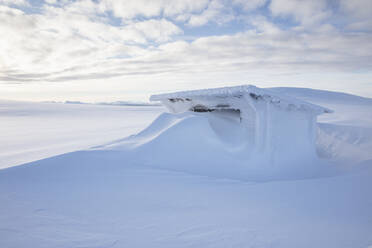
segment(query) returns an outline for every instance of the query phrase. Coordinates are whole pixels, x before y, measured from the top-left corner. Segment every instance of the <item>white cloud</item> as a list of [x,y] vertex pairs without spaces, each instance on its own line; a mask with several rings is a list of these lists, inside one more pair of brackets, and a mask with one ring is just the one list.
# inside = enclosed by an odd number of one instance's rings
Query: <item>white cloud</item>
[[187,13],[191,13],[198,12],[202,10],[207,7],[209,0],[188,1],[190,0],[150,0],[152,1],[144,0],[128,0],[124,1],[120,0],[102,0],[100,3],[100,8],[105,11],[112,11],[116,17],[127,19],[132,19],[136,17],[145,17],[149,18],[154,17],[158,17],[163,14],[167,17],[176,17],[183,14]]
[[361,18],[371,18],[372,5],[372,1],[368,0],[352,0],[354,1],[346,0],[340,0],[340,2],[341,8],[352,14]]
[[[211,22],[222,24],[232,20],[234,17],[231,12],[231,4],[229,1],[221,0],[200,0],[196,1],[182,0],[155,0],[151,1],[143,0],[129,0],[125,1],[117,0],[102,0],[99,5],[100,10],[104,12],[112,11],[115,16],[119,18],[122,18],[124,23],[132,19],[141,17],[150,18],[154,18],[165,17],[177,21],[186,22],[191,26],[201,26]],[[246,8],[253,8],[254,6],[258,6],[263,3],[264,0],[254,0],[250,2],[250,4],[237,0],[232,4],[237,4]]]
[[340,7],[343,12],[342,14],[346,15],[347,20],[348,24],[347,26],[349,29],[356,30],[372,30],[372,1],[368,0],[355,0],[351,1],[345,0],[340,0]]
[[153,40],[158,42],[162,42],[169,41],[171,36],[182,33],[182,30],[176,26],[176,25],[171,22],[164,19],[158,20],[156,20],[152,19],[147,21],[132,23],[134,24],[128,25],[128,29],[134,30],[140,32],[141,32],[142,35],[148,39]]
[[[362,36],[354,34],[347,35],[335,31],[328,34],[318,33],[317,32],[296,34],[291,31],[273,32],[264,32],[260,31],[259,33],[253,32],[244,32],[233,35],[229,35],[200,38],[189,44],[182,42],[177,42],[165,45],[160,47],[161,51],[152,56],[157,59],[162,58],[162,61],[167,61],[174,66],[178,63],[185,71],[186,69],[193,70],[198,69],[208,71],[212,70],[216,71],[223,70],[227,71],[232,70],[250,70],[264,67],[269,68],[273,67],[285,69],[286,71],[305,70],[346,70],[350,71],[362,69],[370,69],[372,66],[372,44],[368,44],[372,36]],[[179,59],[175,61],[171,59],[174,54],[179,54],[175,58],[183,58],[181,62]]]
[[7,5],[22,6],[29,6],[28,2],[25,0],[0,0],[0,5]]
[[285,17],[288,16],[292,17],[297,21],[305,25],[310,25],[315,24],[321,21],[330,16],[331,13],[327,7],[327,0],[272,0],[269,7],[271,11],[274,16],[281,16]]
[[206,9],[201,12],[200,14],[195,14],[191,15],[187,23],[191,26],[201,26],[206,24],[211,21],[212,21],[218,24],[222,24],[229,21],[234,17],[228,13],[223,13],[227,10],[223,3],[219,0],[212,0],[208,5]]
[[[27,14],[18,9],[4,6],[0,6],[0,31],[5,39],[0,39],[0,78],[11,80],[39,80],[79,72],[79,75],[92,73],[92,70],[96,70],[94,64],[102,64],[115,58],[126,58],[141,55],[145,49],[140,46],[153,42],[162,43],[170,40],[173,35],[183,33],[173,22],[163,19],[154,19],[142,21],[133,21],[123,26],[113,26],[105,22],[107,20],[95,16],[95,5],[88,1],[81,1],[63,7],[53,6],[45,6],[41,14]],[[97,71],[103,71],[108,68],[101,68]],[[93,65],[90,69],[86,65]]]
[[[22,8],[6,4],[0,5],[0,32],[4,38],[0,39],[0,81],[5,82],[50,81],[63,81],[101,79],[120,77],[140,77],[149,80],[156,75],[170,75],[174,78],[184,74],[212,75],[216,73],[233,73],[260,71],[287,73],[345,71],[372,71],[372,35],[367,32],[348,32],[328,21],[335,13],[328,8],[326,1],[273,0],[269,2],[262,0],[245,1],[235,0],[232,5],[226,0],[180,1],[126,1],[104,0],[100,2],[88,0],[50,2],[42,7],[38,13],[28,13]],[[358,8],[345,2],[340,2],[340,9],[349,19],[342,21],[351,27],[367,21],[370,17],[365,10],[359,10],[364,6],[361,1]],[[182,26],[187,24],[185,36],[192,35],[188,33],[193,27],[208,24],[218,31],[215,35],[194,37],[189,41],[182,40]],[[219,24],[225,24],[226,29],[237,28],[229,22],[236,17],[237,12],[246,20],[245,28],[227,34],[219,32]],[[299,23],[296,27],[284,27],[275,23],[275,18],[292,17]],[[269,3],[272,15],[260,16],[253,10],[265,6]],[[120,19],[111,20],[110,11],[114,11],[114,15]],[[233,8],[240,8],[236,13]]]
[[163,12],[165,16],[169,17],[173,17],[187,13],[192,13],[199,12],[207,7],[209,3],[209,0],[200,0],[196,1],[182,0],[172,0],[163,2],[164,3]]
[[[250,18],[254,29],[231,35],[221,35],[198,38],[192,42],[179,41],[169,42],[170,36],[182,32],[179,28],[165,19],[134,22],[122,27],[109,26],[104,23],[91,21],[88,17],[77,15],[52,7],[47,9],[45,16],[36,15],[28,16],[18,10],[14,10],[17,18],[13,17],[10,23],[34,23],[30,26],[13,33],[11,28],[7,31],[8,37],[12,37],[12,42],[8,42],[8,48],[0,50],[2,57],[6,56],[6,76],[19,80],[36,80],[67,81],[75,79],[109,78],[125,75],[144,75],[164,73],[234,71],[247,71],[265,68],[269,70],[280,70],[288,72],[323,70],[340,70],[345,71],[368,70],[372,68],[372,54],[371,35],[345,34],[330,26],[325,25],[312,32],[299,30],[283,30],[263,17]],[[138,43],[146,44],[147,40],[167,43],[156,46],[141,47]]]
[[152,1],[147,1],[137,0],[133,1],[131,0],[127,1],[113,0],[104,0],[100,2],[100,4],[102,9],[108,11],[112,11],[115,16],[126,19],[131,19],[138,16],[150,17],[159,16],[162,10],[161,1],[156,0]]
[[233,4],[243,7],[244,10],[247,11],[251,11],[258,8],[263,6],[268,1],[266,0],[249,0],[251,1],[243,0],[232,0]]
[[44,0],[46,3],[51,4],[56,4],[57,2],[57,0]]

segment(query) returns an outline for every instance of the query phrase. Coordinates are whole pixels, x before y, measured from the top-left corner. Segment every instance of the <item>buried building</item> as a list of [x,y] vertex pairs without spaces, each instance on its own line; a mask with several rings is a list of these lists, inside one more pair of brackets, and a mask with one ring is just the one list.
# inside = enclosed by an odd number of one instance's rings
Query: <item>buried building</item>
[[214,131],[218,133],[228,133],[229,126],[224,125],[219,128],[219,120],[227,120],[236,123],[229,128],[234,128],[239,129],[239,135],[244,144],[240,146],[248,156],[246,158],[250,161],[256,163],[273,165],[284,164],[297,164],[316,157],[316,149],[315,145],[316,133],[316,119],[318,115],[325,113],[331,113],[332,111],[326,108],[284,95],[273,92],[268,89],[264,89],[249,85],[240,86],[178,92],[166,94],[152,95],[150,101],[161,101],[171,113],[181,113],[191,111],[207,116]]

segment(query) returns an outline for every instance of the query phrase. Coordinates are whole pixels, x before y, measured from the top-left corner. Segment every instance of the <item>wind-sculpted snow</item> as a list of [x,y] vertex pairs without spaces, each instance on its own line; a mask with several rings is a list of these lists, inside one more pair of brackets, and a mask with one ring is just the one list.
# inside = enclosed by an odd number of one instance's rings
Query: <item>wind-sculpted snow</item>
[[[123,157],[138,164],[178,171],[182,171],[200,175],[211,176],[223,178],[252,180],[257,181],[277,179],[297,179],[329,175],[333,167],[323,160],[318,159],[311,149],[294,142],[303,142],[304,137],[298,137],[294,140],[288,139],[288,145],[279,140],[275,151],[268,151],[275,160],[268,158],[267,152],[259,153],[255,147],[244,138],[244,128],[240,125],[238,117],[233,118],[209,113],[196,113],[188,112],[180,114],[171,114],[165,113],[161,115],[147,128],[138,134],[115,143],[115,142],[96,149],[123,151]],[[302,154],[302,160],[293,159],[297,154]],[[290,129],[292,125],[288,124],[288,133],[296,131]],[[290,153],[296,153],[292,157]]]
[[372,152],[372,128],[343,125],[329,124],[324,123],[319,124],[317,145],[318,145],[318,154],[325,159],[333,161],[340,165],[347,165],[352,167],[360,163],[372,159],[371,150]]
[[[295,163],[265,164],[253,155],[245,152],[251,145],[241,135],[239,120],[232,116],[219,117],[188,113],[173,115],[161,112],[160,108],[148,107],[138,107],[124,110],[124,116],[109,106],[92,106],[46,105],[21,104],[8,102],[1,110],[3,114],[0,136],[4,149],[0,157],[13,152],[19,152],[19,161],[26,154],[21,151],[33,148],[42,152],[44,144],[64,144],[66,149],[74,150],[73,143],[80,139],[84,140],[84,146],[91,142],[92,149],[72,152],[18,166],[0,170],[0,247],[46,247],[205,247],[314,248],[369,248],[372,244],[372,105],[368,99],[348,95],[346,102],[343,94],[333,93],[327,98],[327,92],[303,89],[287,89],[288,94],[334,110],[333,114],[320,116],[317,130],[317,157],[313,155]],[[287,154],[298,152],[297,145],[288,143],[282,150]],[[71,122],[71,112],[77,117],[93,119],[92,126],[82,120]],[[24,127],[29,123],[30,131],[10,127],[22,121]],[[49,136],[52,130],[58,130],[55,134],[64,136],[61,143],[57,143],[55,137]],[[122,137],[106,130],[115,126],[115,132],[122,130]],[[26,142],[19,146],[21,140],[23,135],[25,141],[35,139],[35,143]],[[125,117],[123,127],[116,122]],[[68,144],[68,133],[75,137]],[[35,128],[43,122],[47,123],[41,129]],[[98,137],[93,140],[90,135]]]

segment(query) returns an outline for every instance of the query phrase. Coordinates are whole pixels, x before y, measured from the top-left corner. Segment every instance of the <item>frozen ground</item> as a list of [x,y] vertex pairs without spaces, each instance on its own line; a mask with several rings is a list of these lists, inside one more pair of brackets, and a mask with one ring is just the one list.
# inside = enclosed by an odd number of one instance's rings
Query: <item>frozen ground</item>
[[[207,153],[204,157],[196,148],[193,153],[185,155],[181,151],[194,149],[191,144],[199,139],[198,147],[205,147],[205,138],[210,141],[208,133],[192,133],[187,127],[196,127],[198,131],[205,124],[200,118],[190,117],[175,120],[163,117],[140,135],[127,139],[121,138],[139,132],[163,111],[160,107],[133,107],[89,106],[54,104],[34,104],[0,101],[1,118],[0,135],[1,143],[0,166],[6,167],[41,158],[45,159],[6,169],[0,170],[0,247],[287,247],[354,247],[369,248],[372,243],[372,100],[338,93],[292,88],[274,89],[335,110],[333,114],[323,116],[319,119],[318,140],[318,154],[326,161],[337,167],[334,173],[314,174],[311,179],[301,180],[295,177],[284,180],[253,180],[256,178],[235,179],[234,166],[226,164],[226,174],[220,169],[217,174],[212,171],[215,165],[221,167],[222,155]],[[183,156],[182,161],[207,161],[203,164],[189,164],[175,164],[175,169],[170,168],[165,149],[171,157]],[[63,155],[46,158],[63,152],[71,152]],[[28,151],[35,151],[33,158]],[[161,163],[169,165],[162,169]]]

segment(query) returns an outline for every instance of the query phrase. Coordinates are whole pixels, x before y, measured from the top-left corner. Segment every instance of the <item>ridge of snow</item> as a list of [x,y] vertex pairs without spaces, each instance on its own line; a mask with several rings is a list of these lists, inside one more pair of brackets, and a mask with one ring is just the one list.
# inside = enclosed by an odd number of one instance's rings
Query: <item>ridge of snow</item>
[[222,98],[235,97],[241,97],[247,94],[255,94],[251,97],[258,97],[263,100],[271,103],[277,106],[284,107],[294,108],[298,110],[313,111],[318,114],[328,113],[332,113],[333,110],[314,104],[280,93],[277,93],[268,89],[260,88],[253,85],[242,85],[238,86],[226,87],[203,89],[197,90],[183,91],[153,95],[150,97],[150,101],[161,101],[166,99],[177,98],[184,99],[182,98],[205,97],[207,98],[212,97]]

